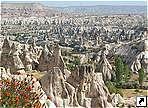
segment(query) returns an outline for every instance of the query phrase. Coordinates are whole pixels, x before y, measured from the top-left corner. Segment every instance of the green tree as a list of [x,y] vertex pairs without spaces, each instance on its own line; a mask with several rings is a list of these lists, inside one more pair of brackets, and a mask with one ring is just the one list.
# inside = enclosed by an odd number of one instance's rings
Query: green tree
[[143,84],[145,74],[144,73],[144,69],[142,68],[138,71],[139,74],[139,78],[138,78],[140,86],[144,85]]
[[120,86],[122,83],[124,76],[124,65],[122,60],[121,57],[117,56],[119,57],[116,57],[115,62],[115,68],[116,80],[116,84]]
[[124,81],[126,82],[130,79],[131,75],[131,72],[128,66],[128,65],[125,64],[124,67]]

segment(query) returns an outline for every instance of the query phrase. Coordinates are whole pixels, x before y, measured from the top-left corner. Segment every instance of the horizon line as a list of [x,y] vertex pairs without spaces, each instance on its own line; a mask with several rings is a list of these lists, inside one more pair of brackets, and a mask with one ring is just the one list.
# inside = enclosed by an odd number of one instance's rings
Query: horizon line
[[[145,1],[108,1],[110,0],[106,1],[16,1],[18,0],[13,1],[9,1],[5,0],[5,1],[2,0],[1,3],[19,3],[17,4],[22,3],[40,3],[44,5],[44,6],[57,7],[76,7],[83,6],[81,7],[88,6],[102,6],[100,5],[104,6],[102,5],[106,6],[104,5],[109,6],[147,6],[147,2]],[[89,4],[86,3],[90,2],[89,3]]]

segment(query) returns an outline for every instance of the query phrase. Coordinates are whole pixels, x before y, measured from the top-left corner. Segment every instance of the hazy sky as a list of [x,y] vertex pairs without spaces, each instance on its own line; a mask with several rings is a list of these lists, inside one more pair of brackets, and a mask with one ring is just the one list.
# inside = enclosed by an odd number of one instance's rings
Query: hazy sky
[[6,2],[10,1],[8,2],[18,2],[16,3],[21,2],[36,2],[43,3],[45,5],[53,7],[57,7],[72,6],[88,6],[103,5],[138,5],[142,6],[140,5],[145,5],[147,4],[146,0],[129,0],[131,1],[127,0],[120,0],[122,1],[118,0],[102,0],[104,1],[98,0],[95,1],[91,0],[92,1],[88,0],[84,0],[86,1],[80,0],[82,1],[76,0],[72,1],[68,0],[63,1],[61,0],[53,0],[55,1],[51,0],[43,0],[45,1],[39,0],[24,0],[26,1],[22,0],[1,0]]
[[87,6],[102,5],[146,5],[146,1],[134,1],[136,2],[132,1],[61,1],[55,2],[49,1],[51,2],[42,2],[43,4],[51,6],[63,6],[61,7],[66,6]]

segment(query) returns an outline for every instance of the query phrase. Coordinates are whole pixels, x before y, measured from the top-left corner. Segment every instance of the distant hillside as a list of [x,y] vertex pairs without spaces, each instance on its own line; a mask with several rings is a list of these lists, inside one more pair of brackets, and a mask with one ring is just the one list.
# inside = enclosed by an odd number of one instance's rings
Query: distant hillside
[[92,14],[105,15],[120,14],[145,14],[146,16],[147,8],[146,6],[138,6],[130,5],[132,6],[126,5],[125,6],[123,5],[119,6],[115,5],[117,6],[111,5],[98,5],[94,6],[79,6],[63,7],[57,7],[58,10],[64,12],[80,13],[81,14]]
[[2,18],[7,17],[29,17],[34,16],[38,17],[51,16],[58,15],[62,13],[62,14],[66,15],[66,13],[73,14],[71,13],[80,14],[87,14],[104,15],[121,14],[145,14],[146,16],[147,11],[147,7],[145,6],[138,6],[130,5],[132,6],[127,5],[123,6],[105,5],[87,6],[78,6],[60,7],[47,7],[47,5],[39,3],[2,3],[1,6],[1,14]]
[[41,16],[52,16],[57,13],[58,13],[58,12],[51,8],[49,8],[45,6],[41,5],[43,4],[35,3],[2,3],[1,6],[1,11],[2,17],[19,17],[17,16],[25,17],[38,16],[36,17]]

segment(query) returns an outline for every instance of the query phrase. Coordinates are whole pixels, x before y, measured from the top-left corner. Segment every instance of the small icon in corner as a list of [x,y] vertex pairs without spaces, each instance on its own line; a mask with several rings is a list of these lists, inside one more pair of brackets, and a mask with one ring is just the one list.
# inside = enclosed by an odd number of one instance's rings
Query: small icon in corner
[[145,96],[137,96],[136,99],[136,106],[139,107],[147,107],[147,97]]

